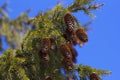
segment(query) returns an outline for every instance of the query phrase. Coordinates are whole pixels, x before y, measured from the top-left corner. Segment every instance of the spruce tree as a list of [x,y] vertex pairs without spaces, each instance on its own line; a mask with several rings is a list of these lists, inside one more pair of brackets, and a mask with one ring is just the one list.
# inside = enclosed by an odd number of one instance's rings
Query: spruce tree
[[[0,43],[1,41],[1,37],[4,36],[6,37],[6,40],[10,46],[14,49],[9,49],[3,52],[3,53],[0,57],[0,80],[101,80],[101,75],[106,75],[110,74],[110,72],[105,70],[99,70],[86,65],[80,64],[75,64],[77,60],[76,61],[76,56],[80,55],[77,52],[74,47],[75,45],[79,45],[84,48],[84,44],[88,42],[88,37],[87,32],[85,27],[81,25],[77,19],[72,13],[76,13],[79,11],[83,11],[88,15],[92,17],[94,17],[94,15],[90,11],[95,10],[104,4],[96,4],[94,0],[75,0],[72,4],[66,7],[63,7],[63,6],[59,4],[55,6],[52,10],[48,10],[45,12],[39,12],[39,13],[36,17],[32,19],[27,16],[28,10],[17,18],[18,19],[12,20],[10,21],[8,17],[5,15],[4,10],[6,9],[5,6],[0,8],[0,14],[2,15],[0,21],[0,26],[1,30],[0,35]],[[20,42],[21,37],[21,33],[23,34],[24,32],[24,36]],[[2,49],[2,44],[0,48]]]

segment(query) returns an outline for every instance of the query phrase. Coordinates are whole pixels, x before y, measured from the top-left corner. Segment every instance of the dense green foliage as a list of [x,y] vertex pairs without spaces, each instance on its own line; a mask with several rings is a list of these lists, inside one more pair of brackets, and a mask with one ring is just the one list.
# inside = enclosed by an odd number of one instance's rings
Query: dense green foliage
[[[9,18],[4,15],[3,10],[4,8],[1,7],[0,12],[2,15],[0,21],[0,38],[2,35],[6,36],[6,39],[12,48],[16,48],[15,50],[9,49],[3,53],[0,57],[0,80],[65,80],[65,78],[68,80],[78,80],[76,74],[79,74],[80,80],[100,80],[100,77],[97,76],[110,74],[110,72],[102,70],[98,70],[93,68],[89,66],[78,65],[74,65],[74,67],[72,70],[68,69],[68,65],[66,69],[66,63],[64,63],[64,59],[66,60],[63,53],[62,54],[60,49],[62,45],[70,43],[70,41],[66,41],[66,38],[63,36],[67,28],[64,18],[67,13],[71,14],[74,12],[82,11],[83,10],[86,14],[92,16],[90,17],[94,17],[94,16],[90,11],[98,8],[103,4],[98,5],[94,4],[94,0],[75,0],[72,5],[67,6],[69,7],[64,7],[59,4],[52,9],[45,12],[40,12],[34,19],[30,19],[27,15],[28,12],[26,12],[21,15],[16,19],[9,22]],[[49,41],[50,37],[51,38],[55,40],[55,49],[48,49],[46,52],[43,50],[46,44],[48,45],[52,45]],[[80,28],[84,29],[84,28],[74,16],[72,15],[75,21],[74,30],[76,30]],[[62,69],[65,72],[64,77],[61,71]],[[21,33],[25,33],[24,37],[21,37]],[[90,77],[91,74],[96,76],[92,78],[93,77]],[[47,40],[48,42],[44,41]],[[74,45],[73,42],[72,45]]]

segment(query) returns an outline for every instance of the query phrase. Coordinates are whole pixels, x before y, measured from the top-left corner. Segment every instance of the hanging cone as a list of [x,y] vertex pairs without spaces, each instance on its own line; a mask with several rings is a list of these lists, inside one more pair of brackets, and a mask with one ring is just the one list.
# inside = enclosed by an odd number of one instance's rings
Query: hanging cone
[[76,30],[76,34],[77,36],[80,40],[81,41],[84,43],[88,42],[88,37],[84,28],[80,28]]
[[50,39],[48,38],[43,38],[41,44],[41,49],[42,53],[44,53],[48,52],[48,51],[50,48]]
[[51,42],[50,49],[52,50],[56,50],[57,49],[57,45],[55,39],[54,38],[50,38],[50,44]]
[[97,74],[97,73],[94,72],[90,74],[90,80],[100,80],[100,78]]
[[73,66],[72,59],[70,58],[65,58],[63,59],[63,63],[64,65],[66,70],[69,71],[73,70]]
[[70,13],[68,13],[64,16],[64,20],[66,24],[66,27],[67,25],[65,32],[64,37],[68,43],[69,40],[69,42],[73,42],[73,44],[77,44],[78,42],[78,40],[74,30],[75,23],[74,18]]
[[78,56],[77,52],[74,48],[74,45],[72,43],[68,43],[68,45],[70,49],[70,50],[72,53],[72,55],[76,57],[77,56]]
[[60,47],[60,51],[64,58],[72,58],[72,56],[69,46],[66,44],[62,44]]
[[71,27],[67,27],[64,34],[64,38],[65,38],[67,42],[71,42],[75,45],[79,43],[79,41],[78,37],[77,37],[75,32],[73,28]]
[[63,36],[65,38],[66,42],[72,42],[69,35],[66,33],[64,33]]
[[64,20],[65,22],[67,27],[73,27],[74,29],[75,22],[74,21],[74,17],[69,13],[68,13],[64,16]]
[[67,27],[65,32],[67,32],[65,33],[71,35],[75,34],[75,32],[73,28],[71,27]]
[[68,45],[70,49],[72,56],[72,61],[75,62],[76,62],[76,57],[78,54],[76,50],[74,49],[74,45],[72,43],[68,43]]

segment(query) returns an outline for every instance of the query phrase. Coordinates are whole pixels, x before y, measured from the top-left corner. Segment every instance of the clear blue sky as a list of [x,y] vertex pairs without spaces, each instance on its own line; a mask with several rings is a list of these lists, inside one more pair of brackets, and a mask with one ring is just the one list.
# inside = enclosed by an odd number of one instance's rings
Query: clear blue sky
[[[93,28],[93,30],[88,32],[89,37],[89,41],[83,48],[79,48],[79,56],[77,57],[78,59],[78,63],[86,65],[90,65],[91,66],[99,69],[103,69],[112,71],[112,74],[109,76],[103,77],[103,80],[120,80],[119,77],[120,73],[120,62],[119,64],[120,56],[120,46],[119,48],[120,42],[120,35],[119,31],[120,29],[119,25],[120,13],[120,9],[117,8],[120,8],[120,1],[118,0],[98,0],[101,2],[105,3],[105,6],[94,12],[96,16],[96,18],[93,22],[89,27]],[[0,0],[0,5],[2,5],[5,1],[9,1],[8,9],[9,7],[11,10],[11,12],[8,12],[11,20],[15,18],[20,14],[27,9],[31,7],[32,9],[32,10],[29,15],[29,16],[34,17],[40,10],[45,11],[46,9],[50,9],[55,6],[58,1],[61,1],[64,6],[65,6],[72,2],[72,0]],[[83,13],[77,13],[79,14],[74,14],[79,20],[82,24],[86,23],[86,22],[91,20],[92,19],[88,16],[81,14]]]

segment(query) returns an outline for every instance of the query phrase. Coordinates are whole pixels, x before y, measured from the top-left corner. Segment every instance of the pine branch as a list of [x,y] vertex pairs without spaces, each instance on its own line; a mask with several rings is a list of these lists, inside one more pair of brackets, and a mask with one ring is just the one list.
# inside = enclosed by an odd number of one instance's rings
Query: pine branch
[[[0,58],[0,76],[2,80],[65,80],[63,79],[72,80],[77,80],[76,72],[74,71],[79,71],[79,76],[81,80],[89,80],[87,79],[94,80],[100,80],[100,75],[106,75],[110,74],[110,72],[103,70],[98,70],[89,66],[77,65],[73,65],[73,63],[76,63],[76,56],[78,55],[74,48],[74,45],[78,44],[82,46],[86,43],[88,42],[88,37],[87,33],[85,29],[79,22],[71,13],[72,12],[76,12],[82,10],[87,14],[90,15],[90,11],[100,7],[101,5],[91,5],[93,1],[91,0],[75,0],[72,5],[68,6],[69,7],[64,7],[60,5],[59,4],[52,9],[45,12],[44,13],[40,12],[34,19],[30,19],[30,23],[29,21],[29,17],[27,16],[28,10],[24,13],[20,15],[17,19],[10,21],[6,21],[1,23],[3,33],[0,34],[5,35],[9,44],[11,44],[12,47],[19,46],[18,48],[14,50],[10,49],[4,52]],[[20,40],[20,32],[24,33],[25,32],[26,33],[20,43],[19,38]],[[65,74],[64,75],[59,71],[63,70]],[[31,24],[33,28],[34,26],[34,29],[29,29]],[[26,28],[27,25],[27,30]]]

